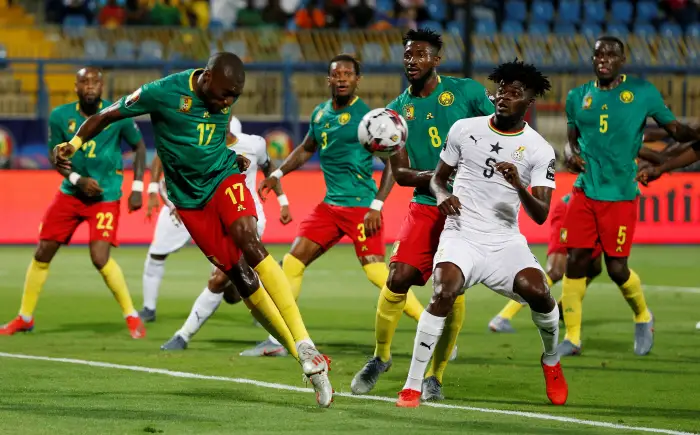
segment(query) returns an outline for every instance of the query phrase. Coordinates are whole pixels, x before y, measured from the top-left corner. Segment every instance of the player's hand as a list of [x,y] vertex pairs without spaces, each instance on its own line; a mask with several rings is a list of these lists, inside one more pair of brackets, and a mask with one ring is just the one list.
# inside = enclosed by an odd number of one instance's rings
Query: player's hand
[[142,192],[136,191],[132,191],[129,197],[128,204],[128,209],[130,213],[138,210],[142,208],[143,197]]
[[77,181],[76,185],[85,195],[89,197],[93,197],[100,196],[103,192],[103,190],[95,179],[88,177],[82,177]]
[[519,175],[517,168],[513,163],[505,162],[500,162],[495,164],[494,168],[501,173],[507,182],[517,189],[522,187],[521,181]]
[[275,177],[268,177],[263,180],[260,184],[258,188],[258,193],[260,197],[261,201],[265,202],[267,197],[268,193],[278,185],[279,179]]
[[365,214],[364,218],[365,234],[368,237],[375,235],[381,228],[382,222],[381,216],[381,212],[373,209],[371,209]]
[[446,216],[456,215],[460,215],[460,211],[461,205],[459,198],[454,195],[450,195],[445,197],[440,198],[440,197],[437,198],[438,202],[438,208],[441,213]]
[[146,214],[146,218],[150,221],[153,214],[159,210],[160,206],[160,199],[158,193],[149,193],[148,196],[147,209]]
[[280,222],[284,225],[286,225],[290,223],[293,219],[291,214],[289,210],[289,206],[281,206],[280,209]]
[[581,173],[586,171],[585,168],[586,163],[585,162],[580,155],[574,154],[572,153],[566,160],[566,165],[569,170],[574,173]]
[[61,169],[70,170],[72,166],[71,165],[70,158],[75,154],[76,150],[70,143],[65,142],[55,146],[53,151],[52,158],[53,156],[52,162],[57,168]]
[[170,216],[172,220],[176,227],[179,227],[182,223],[181,217],[175,208],[171,208]]
[[248,168],[250,165],[250,160],[244,156],[239,154],[238,154],[236,158],[237,163],[240,171],[245,172]]
[[642,185],[647,186],[649,182],[651,182],[659,178],[662,174],[658,166],[650,166],[652,165],[642,168],[640,168],[636,177],[636,180],[640,182]]

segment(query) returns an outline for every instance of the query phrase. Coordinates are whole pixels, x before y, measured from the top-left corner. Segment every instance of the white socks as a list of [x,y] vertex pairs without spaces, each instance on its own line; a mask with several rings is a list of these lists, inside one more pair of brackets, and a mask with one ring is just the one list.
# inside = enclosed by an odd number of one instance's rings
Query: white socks
[[144,266],[143,279],[143,306],[155,312],[159,289],[165,270],[165,260],[154,260],[149,253],[147,256]]
[[557,305],[555,304],[554,309],[549,313],[539,313],[531,310],[531,313],[533,321],[538,328],[542,341],[544,349],[543,364],[550,366],[555,366],[559,361],[559,356],[556,349],[557,348],[559,332],[559,310]]
[[410,389],[421,392],[422,388],[422,384],[428,363],[431,358],[438,340],[442,333],[446,318],[433,315],[424,310],[420,317],[417,327],[417,331],[414,343],[412,359],[407,380],[403,389]]
[[223,300],[223,293],[216,294],[211,292],[208,288],[205,288],[198,298],[197,298],[187,319],[181,329],[177,332],[185,341],[189,342],[192,336],[196,334],[201,327],[217,309]]

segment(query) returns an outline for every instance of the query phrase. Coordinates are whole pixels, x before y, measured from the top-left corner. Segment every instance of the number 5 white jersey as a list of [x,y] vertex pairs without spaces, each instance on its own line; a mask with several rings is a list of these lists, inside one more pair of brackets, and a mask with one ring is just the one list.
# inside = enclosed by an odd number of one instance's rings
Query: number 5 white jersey
[[516,166],[522,183],[524,187],[544,186],[554,188],[555,157],[554,150],[548,142],[527,124],[521,132],[507,133],[498,131],[493,124],[493,115],[459,120],[451,127],[439,158],[449,165],[457,167],[453,190],[454,195],[458,197],[461,203],[460,216],[449,216],[446,221],[445,230],[469,233],[469,237],[488,244],[496,244],[520,235],[518,224],[518,215],[520,207],[520,200],[516,189],[508,183],[502,175],[494,169],[495,164],[501,162],[510,162]]

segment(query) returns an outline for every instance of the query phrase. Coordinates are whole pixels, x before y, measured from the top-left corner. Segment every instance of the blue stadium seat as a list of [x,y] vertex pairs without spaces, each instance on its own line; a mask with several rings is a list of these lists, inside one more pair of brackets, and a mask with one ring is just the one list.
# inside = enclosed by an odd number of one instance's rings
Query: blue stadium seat
[[376,8],[378,12],[391,15],[394,11],[394,4],[393,0],[378,0],[376,4]]
[[548,24],[546,23],[538,22],[534,22],[529,24],[528,33],[532,35],[546,35],[550,33],[550,29]]
[[579,0],[560,0],[559,4],[558,13],[558,21],[569,23],[578,23],[581,18],[581,5]]
[[131,61],[135,59],[135,49],[134,45],[131,41],[127,40],[120,40],[115,43],[114,48],[114,56],[119,60]]
[[145,40],[141,42],[140,46],[138,59],[144,61],[158,61],[163,59],[163,48],[161,43],[157,41],[151,40]]
[[506,20],[522,22],[526,21],[527,17],[527,6],[525,1],[521,0],[508,0],[505,6]]
[[215,19],[211,19],[208,26],[211,37],[216,40],[220,39],[223,35],[225,30],[225,26],[223,22]]
[[374,43],[365,43],[362,48],[362,59],[363,63],[370,64],[379,64],[383,63],[384,59],[384,54],[381,45]]
[[463,39],[464,33],[464,25],[462,22],[456,21],[450,21],[447,25],[446,29],[448,33],[452,34],[454,36],[458,36]]
[[89,38],[85,40],[84,52],[84,56],[86,59],[99,60],[103,60],[107,58],[108,54],[108,47],[106,43],[101,40]]
[[300,49],[299,44],[295,43],[284,43],[280,48],[280,57],[284,60],[292,62],[299,62],[303,61],[303,56]]
[[71,38],[75,38],[83,36],[85,32],[85,29],[88,23],[86,17],[83,15],[69,15],[64,18],[63,24],[63,31],[66,36]]
[[686,29],[686,36],[700,39],[700,23],[694,23],[689,25]]
[[658,13],[658,7],[655,1],[642,1],[637,4],[636,9],[636,22],[641,23],[646,23],[650,22],[657,17]]
[[351,54],[355,54],[357,51],[355,46],[354,43],[350,42],[343,42],[341,46],[341,53]]
[[424,21],[419,23],[418,26],[420,28],[425,28],[436,31],[436,32],[441,33],[443,30],[442,25],[439,21],[427,20],[429,21]]
[[446,1],[432,1],[428,3],[427,9],[430,16],[432,20],[439,21],[445,21],[447,17],[447,8]]
[[247,46],[245,42],[240,40],[229,40],[224,43],[223,46],[224,51],[233,53],[237,55],[242,58],[247,56]]
[[683,34],[682,28],[678,24],[670,22],[665,22],[660,26],[659,31],[660,36],[666,38],[680,38]]
[[296,21],[294,18],[290,18],[287,22],[285,29],[288,31],[295,31],[297,30],[297,26]]
[[535,0],[532,4],[532,13],[531,22],[552,22],[554,15],[554,7],[552,1],[539,0]]
[[589,38],[597,38],[603,34],[601,26],[597,23],[589,22],[584,22],[581,26],[580,31],[583,35]]
[[607,33],[613,36],[622,37],[626,37],[629,32],[627,25],[622,23],[609,23],[607,26]]
[[404,47],[399,44],[392,44],[389,48],[389,59],[392,64],[401,64],[403,61],[404,51]]
[[521,22],[517,21],[503,21],[501,28],[501,33],[508,35],[517,35],[522,34],[524,30]]
[[495,22],[491,20],[479,20],[476,24],[475,33],[479,35],[493,35],[497,32],[497,28]]
[[656,30],[653,25],[643,22],[639,23],[639,22],[635,24],[634,30],[634,34],[642,38],[647,39],[656,36]]
[[611,20],[617,23],[630,23],[632,20],[633,12],[634,8],[631,2],[627,1],[617,0],[612,3],[610,12]]
[[554,29],[554,33],[558,35],[574,35],[577,33],[574,25],[570,23],[559,22],[555,24]]
[[583,2],[584,22],[589,23],[603,23],[605,20],[605,13],[603,12],[606,8],[604,0],[588,0]]

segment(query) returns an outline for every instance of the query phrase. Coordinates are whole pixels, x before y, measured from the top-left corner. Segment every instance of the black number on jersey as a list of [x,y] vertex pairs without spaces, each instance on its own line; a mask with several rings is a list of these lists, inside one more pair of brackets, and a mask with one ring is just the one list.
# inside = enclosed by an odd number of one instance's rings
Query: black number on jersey
[[494,166],[497,162],[497,160],[492,157],[490,157],[484,162],[487,167],[483,172],[484,177],[489,178],[491,178],[494,174],[494,170],[495,172]]

